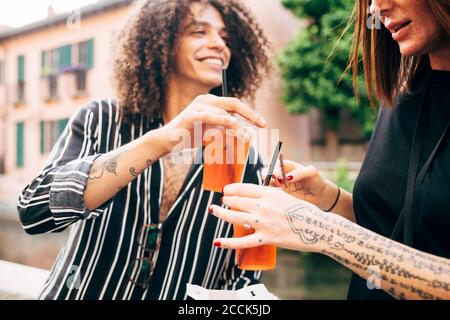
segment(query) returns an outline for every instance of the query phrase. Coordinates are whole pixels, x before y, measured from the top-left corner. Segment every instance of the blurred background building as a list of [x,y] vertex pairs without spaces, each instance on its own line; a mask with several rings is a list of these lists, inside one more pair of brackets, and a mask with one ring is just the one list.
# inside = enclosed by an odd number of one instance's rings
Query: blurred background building
[[[50,4],[46,19],[15,28],[4,26],[0,20],[0,260],[9,260],[47,269],[51,267],[57,253],[65,241],[65,233],[30,237],[23,232],[17,218],[15,203],[21,189],[39,172],[51,149],[66,125],[69,117],[79,108],[91,100],[115,96],[112,80],[112,67],[116,36],[136,3],[132,0],[103,0],[68,12],[56,14]],[[255,106],[269,121],[271,128],[279,129],[286,158],[302,162],[312,162],[327,169],[330,158],[324,147],[326,131],[319,112],[314,111],[306,115],[289,115],[280,98],[281,88],[280,75],[276,72],[265,83],[257,95]],[[256,16],[268,35],[277,53],[284,49],[286,45],[301,29],[304,24],[281,5],[280,0],[244,0]],[[366,142],[358,132],[355,122],[349,116],[339,131],[339,144],[331,158],[344,157],[352,162],[356,171],[364,154]],[[289,286],[290,279],[283,280],[273,272],[269,277],[280,288]],[[288,293],[285,297],[298,298],[303,296]]]

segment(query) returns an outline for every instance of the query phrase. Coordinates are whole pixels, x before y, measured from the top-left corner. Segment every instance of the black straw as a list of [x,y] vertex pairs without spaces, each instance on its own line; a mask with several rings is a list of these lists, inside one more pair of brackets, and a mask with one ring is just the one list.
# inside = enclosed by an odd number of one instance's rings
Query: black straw
[[222,95],[223,97],[227,97],[228,96],[227,79],[226,69],[222,69]]
[[274,170],[275,166],[281,150],[282,142],[283,141],[279,141],[276,146],[273,154],[272,158],[267,174],[266,178],[263,185],[265,186],[269,186]]

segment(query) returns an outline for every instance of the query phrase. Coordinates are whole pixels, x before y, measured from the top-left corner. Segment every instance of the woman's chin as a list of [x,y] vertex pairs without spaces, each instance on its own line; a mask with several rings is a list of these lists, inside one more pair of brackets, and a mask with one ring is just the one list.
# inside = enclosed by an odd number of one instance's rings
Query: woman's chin
[[409,43],[405,42],[407,43],[399,43],[399,47],[401,55],[404,57],[419,56],[424,54],[428,51],[420,46]]

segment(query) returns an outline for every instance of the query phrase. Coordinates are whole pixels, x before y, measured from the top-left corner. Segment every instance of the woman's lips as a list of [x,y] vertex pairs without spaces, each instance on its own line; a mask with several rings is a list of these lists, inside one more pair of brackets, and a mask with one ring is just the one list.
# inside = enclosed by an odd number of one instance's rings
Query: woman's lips
[[405,35],[407,33],[408,27],[411,23],[411,21],[403,21],[405,22],[397,23],[392,23],[386,26],[391,32],[393,40],[396,41],[400,41]]

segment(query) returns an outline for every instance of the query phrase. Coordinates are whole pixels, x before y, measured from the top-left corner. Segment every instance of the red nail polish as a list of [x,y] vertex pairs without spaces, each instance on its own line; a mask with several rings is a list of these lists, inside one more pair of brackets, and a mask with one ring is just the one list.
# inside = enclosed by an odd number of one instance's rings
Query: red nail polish
[[286,177],[287,181],[292,181],[294,177],[291,175],[289,175]]
[[213,208],[211,205],[208,209],[209,213],[213,213]]
[[221,245],[220,241],[216,241],[212,244],[216,247],[220,247]]
[[283,183],[283,179],[280,177],[279,176],[278,181],[280,184]]

